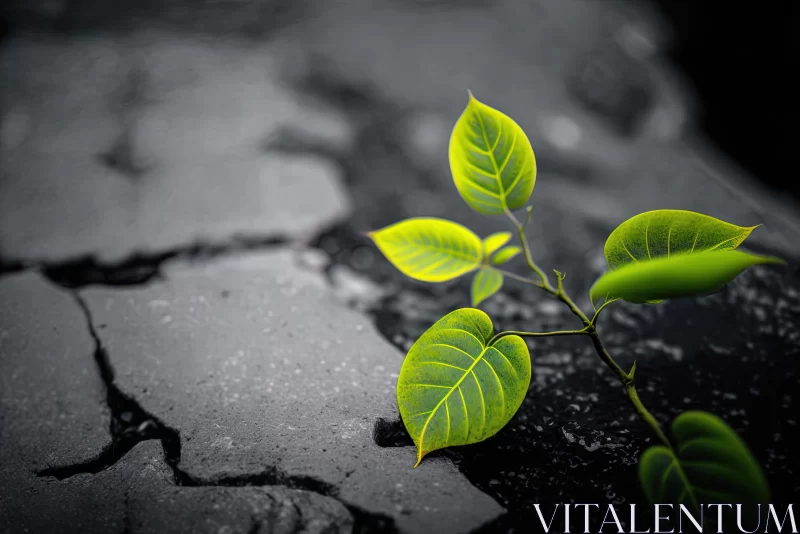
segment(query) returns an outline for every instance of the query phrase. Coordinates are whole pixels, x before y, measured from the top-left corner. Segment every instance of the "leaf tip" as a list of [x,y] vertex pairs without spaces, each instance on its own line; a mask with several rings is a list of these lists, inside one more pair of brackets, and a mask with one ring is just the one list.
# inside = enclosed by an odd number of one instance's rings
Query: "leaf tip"
[[788,263],[787,261],[781,258],[776,257],[772,256],[766,256],[765,259],[764,263],[772,264],[787,265]]
[[470,89],[467,89],[468,95],[470,101],[475,100],[476,100],[473,94]]

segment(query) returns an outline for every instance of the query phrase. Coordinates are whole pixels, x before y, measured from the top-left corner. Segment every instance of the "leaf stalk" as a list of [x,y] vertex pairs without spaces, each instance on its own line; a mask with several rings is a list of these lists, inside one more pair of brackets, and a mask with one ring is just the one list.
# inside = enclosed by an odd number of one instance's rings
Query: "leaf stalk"
[[492,337],[488,343],[489,346],[501,338],[510,335],[515,335],[525,337],[540,337],[555,336],[578,335],[590,335],[586,328],[579,330],[566,330],[562,331],[540,332],[514,331],[504,331],[499,333]]
[[584,325],[583,329],[539,333],[508,331],[497,334],[490,340],[490,344],[506,335],[517,335],[531,337],[558,336],[563,335],[588,335],[599,357],[617,376],[624,388],[629,399],[639,416],[651,429],[663,444],[672,450],[672,445],[664,433],[655,417],[646,409],[639,396],[635,386],[635,380],[636,362],[628,373],[615,361],[602,342],[596,328],[597,321],[601,312],[604,308],[619,299],[607,300],[597,309],[591,319],[578,307],[565,291],[563,285],[564,276],[556,270],[557,286],[553,287],[545,272],[534,262],[525,232],[525,227],[529,222],[531,214],[531,208],[527,208],[527,216],[525,222],[521,223],[511,211],[506,208],[506,214],[516,228],[528,267],[540,278],[540,283],[530,279],[509,273],[503,272],[512,278],[533,284],[562,301]]

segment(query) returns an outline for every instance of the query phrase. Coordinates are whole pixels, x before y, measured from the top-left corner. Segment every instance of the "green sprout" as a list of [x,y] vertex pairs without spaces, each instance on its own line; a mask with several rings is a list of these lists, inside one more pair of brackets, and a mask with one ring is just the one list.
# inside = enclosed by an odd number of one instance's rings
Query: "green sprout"
[[[461,224],[437,218],[411,218],[368,234],[387,259],[405,275],[425,282],[444,282],[474,272],[471,293],[473,307],[495,294],[507,278],[533,285],[561,301],[582,323],[578,329],[544,332],[507,331],[495,333],[491,319],[480,309],[465,308],[452,311],[434,324],[409,348],[395,388],[402,421],[417,447],[417,467],[427,453],[447,447],[472,444],[487,439],[504,427],[518,410],[530,386],[531,364],[528,348],[522,337],[587,336],[601,359],[618,378],[637,414],[646,422],[661,443],[644,451],[638,473],[646,496],[654,503],[681,504],[696,512],[702,503],[768,503],[769,489],[761,469],[737,434],[718,417],[704,412],[684,412],[674,420],[670,439],[639,397],[635,383],[636,362],[629,371],[622,368],[604,346],[596,326],[600,313],[618,299],[636,303],[656,303],[668,298],[713,294],[753,264],[782,263],[780,259],[735,251],[756,227],[740,227],[703,214],[679,210],[656,210],[640,214],[618,225],[605,243],[604,254],[610,269],[593,284],[589,296],[595,310],[591,316],[583,312],[563,289],[564,275],[557,270],[555,285],[534,260],[525,233],[533,209],[528,205],[523,222],[513,212],[526,206],[537,178],[534,152],[524,131],[508,116],[478,101],[470,92],[467,107],[454,126],[449,147],[450,166],[457,190],[471,208],[482,214],[507,216],[516,231],[520,246],[510,246],[511,232],[498,232],[483,239]],[[499,268],[521,253],[534,276],[529,278]]]

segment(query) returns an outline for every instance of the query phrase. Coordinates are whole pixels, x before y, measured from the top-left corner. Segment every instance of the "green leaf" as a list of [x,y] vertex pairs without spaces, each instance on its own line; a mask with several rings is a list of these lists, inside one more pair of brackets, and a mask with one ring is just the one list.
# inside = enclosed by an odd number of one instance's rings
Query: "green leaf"
[[473,279],[471,291],[472,306],[477,307],[481,302],[495,293],[502,287],[503,281],[503,277],[501,273],[496,270],[488,268],[482,268]]
[[498,232],[488,236],[483,240],[484,250],[484,255],[487,257],[504,245],[511,239],[512,235],[510,232]]
[[526,203],[532,193],[536,176],[536,164],[533,150],[525,133],[511,118],[475,99],[470,92],[468,105],[454,126],[449,145],[449,157],[451,170],[455,184],[462,198],[475,210],[484,214],[502,214],[508,209],[518,209]]
[[740,227],[703,214],[681,210],[655,210],[636,215],[619,225],[610,235],[605,244],[604,253],[610,269],[614,270],[625,265],[642,262],[661,257],[669,257],[678,253],[694,253],[712,250],[731,250],[737,248],[757,226],[747,227]]
[[498,251],[494,256],[490,262],[495,265],[499,265],[503,264],[507,262],[520,253],[522,249],[516,246],[507,246]]
[[488,345],[493,335],[493,323],[484,312],[470,307],[451,312],[433,325],[412,346],[403,363],[397,385],[397,401],[404,424],[417,447],[417,466],[426,454],[444,447],[471,444],[485,440],[505,426],[521,405],[529,387],[531,372],[530,356],[526,344],[520,337],[513,335],[505,336]]
[[404,274],[418,280],[430,282],[441,282],[453,279],[479,267],[483,258],[482,243],[479,237],[463,226],[450,221],[434,218],[411,218],[368,234],[388,260]]
[[758,264],[783,263],[780,259],[755,255],[733,250],[713,251],[689,254],[684,253],[626,265],[601,276],[590,289],[590,297],[593,302],[604,299],[620,298],[630,302],[639,303],[684,296],[704,295],[718,291],[748,267]]
[[781,263],[778,259],[733,252],[757,226],[747,227],[737,226],[703,214],[681,210],[654,210],[637,215],[619,225],[610,235],[603,250],[611,272],[607,273],[597,281],[590,292],[591,301],[605,297],[622,298],[631,302],[657,302],[665,298],[708,294],[719,290],[749,266],[760,263]]
[[[767,482],[758,464],[737,434],[719,418],[706,412],[691,411],[682,413],[674,420],[672,428],[675,444],[674,452],[665,446],[652,446],[642,455],[639,466],[639,476],[645,493],[652,504],[672,504],[677,508],[681,503],[692,511],[695,518],[700,520],[698,504],[743,503],[743,511],[752,513],[755,504],[768,504],[770,497]],[[752,528],[756,518],[744,518],[744,528]],[[716,513],[707,513],[705,518],[716,521]],[[735,531],[731,524],[724,532]]]

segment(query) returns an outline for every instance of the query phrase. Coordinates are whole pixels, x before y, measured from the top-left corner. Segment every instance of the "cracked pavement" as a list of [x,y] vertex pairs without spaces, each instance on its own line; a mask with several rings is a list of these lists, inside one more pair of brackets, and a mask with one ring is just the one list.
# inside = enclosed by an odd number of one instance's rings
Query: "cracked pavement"
[[[381,0],[337,2],[337,7],[299,0],[284,10],[268,2],[228,2],[224,14],[212,3],[183,12],[170,2],[154,2],[150,12],[65,3],[62,15],[39,2],[17,3],[18,13],[41,10],[29,25],[0,44],[0,290],[0,521],[14,532],[504,532],[530,524],[532,503],[558,500],[639,502],[634,465],[649,437],[635,425],[614,381],[577,340],[530,342],[535,357],[532,390],[512,424],[483,444],[430,456],[419,468],[397,413],[393,386],[408,344],[444,312],[468,305],[466,283],[427,287],[402,279],[358,234],[414,215],[441,216],[467,224],[483,235],[508,228],[499,221],[474,215],[452,189],[446,157],[447,137],[467,87],[516,118],[531,136],[540,169],[534,196],[536,218],[544,224],[532,235],[538,261],[567,271],[567,287],[581,295],[602,267],[602,241],[615,224],[636,212],[659,207],[694,209],[744,224],[768,223],[753,239],[762,250],[797,258],[790,237],[799,222],[792,201],[765,190],[715,152],[691,125],[692,103],[679,78],[660,55],[667,39],[647,10],[514,0],[460,7]],[[711,409],[744,432],[784,499],[798,494],[790,479],[797,467],[785,445],[797,434],[793,417],[800,306],[796,267],[775,274],[759,269],[725,293],[700,302],[608,311],[608,346],[640,361],[643,396],[665,391],[653,410],[664,422],[686,407]],[[510,285],[484,305],[500,329],[559,328],[571,320],[546,301]],[[254,32],[252,22],[272,10],[271,24]],[[485,75],[498,63],[510,73],[510,80]],[[520,46],[531,52],[525,55],[499,53]],[[73,25],[71,31],[52,32],[55,23]]]
[[[132,491],[147,518],[173,515],[158,496],[137,494],[131,482],[158,470],[161,485],[205,489],[172,494],[169,500],[184,516],[204,511],[207,499],[227,501],[221,521],[244,518],[234,513],[244,500],[291,502],[300,518],[289,520],[286,532],[349,531],[353,527],[416,533],[433,525],[464,533],[502,513],[502,508],[472,485],[444,458],[412,471],[413,451],[380,448],[373,439],[374,421],[396,416],[392,386],[401,362],[395,349],[381,338],[362,316],[343,307],[329,294],[321,274],[292,269],[295,254],[288,250],[220,260],[201,267],[171,267],[164,281],[139,289],[87,289],[73,295],[55,288],[36,274],[15,274],[0,281],[3,299],[3,428],[5,485],[2,513],[3,524],[33,529],[76,511],[74,499],[97,499],[109,514],[64,525],[64,531],[149,531],[147,524],[127,526],[121,520],[132,515]],[[18,441],[39,433],[42,420],[57,428],[34,449]],[[30,326],[48,318],[43,309],[60,322],[32,332]],[[214,493],[211,488],[254,486],[262,490]],[[41,505],[35,511],[23,504],[33,493]],[[48,359],[56,351],[66,354],[55,368]],[[285,512],[268,510],[259,516],[272,527],[271,516]],[[46,384],[56,375],[61,389],[50,392]],[[74,334],[76,346],[61,347]],[[470,513],[459,512],[467,501]]]

